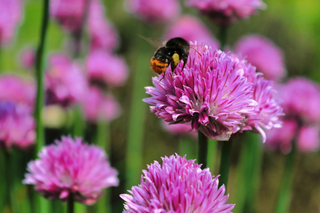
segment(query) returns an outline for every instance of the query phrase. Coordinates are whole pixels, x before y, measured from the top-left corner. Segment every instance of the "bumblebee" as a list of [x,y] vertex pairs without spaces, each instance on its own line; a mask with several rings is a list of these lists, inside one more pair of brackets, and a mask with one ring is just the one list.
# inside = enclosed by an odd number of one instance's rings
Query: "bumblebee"
[[190,47],[189,43],[184,39],[180,37],[176,37],[167,41],[164,45],[157,50],[154,55],[150,60],[151,68],[155,73],[160,74],[165,73],[166,70],[169,65],[171,65],[171,69],[174,73],[174,71],[181,59],[183,60],[183,65],[182,69],[183,69],[187,61],[189,53]]

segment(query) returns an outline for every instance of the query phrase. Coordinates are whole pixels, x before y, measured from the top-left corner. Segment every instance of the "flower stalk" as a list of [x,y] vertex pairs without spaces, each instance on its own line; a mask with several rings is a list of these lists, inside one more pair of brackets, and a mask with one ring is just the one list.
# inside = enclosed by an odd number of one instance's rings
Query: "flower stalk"
[[198,164],[202,164],[201,168],[203,169],[207,167],[207,163],[208,149],[208,139],[199,129],[198,132]]
[[295,160],[297,148],[296,145],[297,138],[296,136],[296,140],[293,141],[291,151],[287,154],[285,162],[285,169],[283,177],[281,182],[279,195],[276,206],[275,213],[284,213],[288,212],[290,200],[291,198],[291,188],[293,180],[293,176]]
[[[45,145],[44,128],[42,118],[42,113],[44,102],[44,52],[46,41],[47,30],[49,22],[49,8],[50,0],[44,0],[43,3],[42,22],[41,26],[40,39],[37,50],[36,54],[35,65],[36,77],[37,89],[36,96],[35,111],[34,115],[36,123],[36,139],[35,154],[39,152],[41,148]],[[49,202],[44,199],[38,195],[36,195],[36,199],[34,199],[34,205],[36,208],[36,212],[50,212]]]
[[219,179],[219,187],[223,185],[225,185],[225,189],[227,193],[227,188],[229,172],[230,162],[231,153],[232,145],[232,139],[228,140],[230,141],[224,141],[220,143],[222,143],[221,158],[220,163],[219,174],[221,175]]
[[74,213],[74,201],[72,193],[71,193],[68,198],[67,205],[67,213]]

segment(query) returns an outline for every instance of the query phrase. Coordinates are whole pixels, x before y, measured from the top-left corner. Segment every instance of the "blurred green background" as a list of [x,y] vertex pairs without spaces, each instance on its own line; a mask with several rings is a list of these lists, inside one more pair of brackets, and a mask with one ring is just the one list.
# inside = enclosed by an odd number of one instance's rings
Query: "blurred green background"
[[[239,21],[230,27],[228,34],[228,44],[232,46],[239,38],[247,34],[256,33],[261,34],[270,39],[283,50],[288,73],[288,77],[297,76],[305,76],[320,84],[320,4],[320,0],[270,0],[265,1],[267,8],[246,20]],[[122,113],[120,117],[111,123],[111,150],[109,154],[112,166],[116,167],[119,172],[120,186],[112,189],[112,201],[114,205],[113,212],[121,212],[124,204],[118,195],[125,192],[125,157],[128,138],[131,97],[134,75],[149,79],[147,86],[151,85],[151,78],[154,74],[148,68],[150,59],[155,49],[136,35],[140,34],[157,39],[162,39],[166,25],[147,25],[136,19],[124,10],[124,0],[104,0],[107,18],[113,23],[120,36],[120,46],[115,53],[125,58],[130,71],[129,79],[125,85],[112,91],[122,107]],[[293,196],[289,212],[295,213],[308,212],[318,212],[320,208],[320,154],[318,152],[309,154],[298,154],[296,163],[293,187]],[[24,18],[18,30],[15,41],[8,47],[1,49],[0,58],[0,72],[13,72],[28,76],[33,75],[21,67],[18,61],[20,52],[26,46],[36,47],[39,37],[42,0],[26,0],[24,8]],[[157,117],[148,110],[147,103],[142,110],[136,112],[138,116],[143,113],[147,114],[142,124],[139,128],[143,128],[143,144],[142,167],[144,168],[155,160],[159,161],[160,157],[178,152],[178,139],[163,130]],[[264,152],[262,163],[261,185],[258,192],[256,207],[256,212],[263,213],[271,213],[273,209],[283,171],[285,157],[281,154]],[[67,52],[68,46],[68,37],[56,22],[51,21],[48,34],[46,54],[55,51]],[[234,203],[240,195],[236,193],[241,181],[235,173],[239,157],[239,151],[242,143],[235,143],[233,148],[232,165],[230,173],[229,188],[230,198],[227,203]],[[218,35],[218,28],[207,18],[198,13],[193,9],[184,7],[184,1],[180,1],[183,14],[192,14],[201,19],[214,34]],[[60,138],[59,134],[55,134],[51,132],[48,138]],[[136,57],[141,49],[145,50],[143,57]],[[89,140],[93,138],[88,133],[85,139]],[[139,64],[147,64],[140,69]],[[216,168],[212,174],[217,175]],[[90,133],[90,125],[86,131]],[[21,168],[26,168],[26,165],[21,165]],[[142,93],[145,88],[141,87]],[[146,93],[142,98],[147,97]]]

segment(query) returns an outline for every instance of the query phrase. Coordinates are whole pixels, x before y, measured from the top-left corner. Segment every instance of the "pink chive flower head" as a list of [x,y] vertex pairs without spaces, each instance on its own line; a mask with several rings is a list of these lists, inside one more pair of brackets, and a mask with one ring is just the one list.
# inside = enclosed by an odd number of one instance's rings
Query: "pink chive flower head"
[[86,63],[86,69],[88,77],[90,82],[109,86],[114,87],[118,86],[123,85],[126,80],[128,76],[128,69],[125,61],[121,58],[110,53],[99,50],[95,50],[90,52],[87,58]]
[[33,110],[34,101],[36,92],[35,86],[35,82],[29,79],[25,79],[20,76],[13,74],[2,74],[4,75],[0,75],[0,101],[8,101],[13,102],[17,104],[21,104],[26,105],[30,112],[34,111]]
[[309,126],[304,125],[300,127],[300,130],[298,130],[298,123],[292,119],[283,120],[282,128],[278,129],[273,129],[267,132],[267,140],[264,146],[269,150],[274,151],[278,150],[285,154],[290,152],[292,148],[292,144],[294,141],[295,137],[297,137],[297,142],[296,140],[298,150],[302,152],[313,152],[318,150],[320,145],[319,136],[320,136],[319,132],[320,128],[319,125],[315,125]]
[[2,46],[7,44],[11,42],[14,37],[16,26],[20,23],[22,16],[22,1],[20,0],[0,0],[0,45]]
[[282,107],[283,105],[285,116],[293,118],[299,122],[302,122],[302,124],[320,124],[320,87],[315,83],[305,78],[299,77],[290,79],[286,84],[282,86],[281,92],[281,96],[283,100]]
[[73,104],[81,102],[82,99],[87,87],[86,79],[79,66],[77,63],[73,62],[66,56],[62,54],[55,54],[50,57],[49,62],[48,68],[45,74],[46,100],[46,104],[60,104],[65,107]]
[[118,103],[111,94],[104,95],[99,88],[93,86],[88,89],[86,97],[83,101],[82,106],[84,113],[86,119],[92,122],[96,122],[99,120],[110,122],[115,119],[120,115],[120,107]]
[[197,8],[200,12],[208,16],[218,25],[227,26],[231,24],[238,19],[244,19],[256,13],[257,9],[264,9],[265,5],[262,0],[187,0],[186,3],[189,6]]
[[65,30],[72,32],[76,32],[80,30],[82,24],[83,14],[84,16],[85,2],[87,0],[52,0],[50,3],[50,13],[53,18],[59,23],[60,23]]
[[235,62],[229,55],[219,50],[214,50],[209,46],[202,45],[197,47],[197,52],[191,49],[189,53],[189,57],[184,69],[182,71],[182,66],[183,62],[180,62],[173,73],[169,65],[164,77],[162,75],[153,78],[153,83],[155,87],[146,87],[147,93],[152,96],[143,100],[151,105],[151,112],[155,113],[158,117],[171,124],[191,122],[191,126],[193,130],[200,130],[209,138],[222,141],[229,140],[230,136],[241,129],[242,122],[248,114],[252,113],[257,104],[253,97],[253,84],[248,81],[244,74],[243,69],[238,69]]
[[231,56],[236,63],[236,67],[243,70],[246,77],[249,82],[253,83],[253,98],[257,103],[253,111],[254,112],[249,113],[243,121],[242,131],[247,130],[252,130],[261,134],[265,143],[266,139],[266,135],[264,130],[269,130],[273,128],[281,128],[281,122],[279,118],[284,115],[283,110],[280,104],[282,99],[277,98],[276,95],[277,91],[273,88],[272,81],[266,80],[261,73],[255,71],[257,69],[245,60],[240,58],[237,55],[233,54]]
[[189,160],[176,154],[176,156],[164,157],[162,159],[162,165],[156,161],[153,164],[149,165],[147,170],[143,170],[143,174],[141,177],[141,182],[139,186],[135,186],[129,191],[132,195],[126,194],[119,195],[125,201],[124,208],[125,208],[124,213],[136,213],[163,212],[177,213],[198,212],[207,213],[212,212],[219,213],[229,213],[234,208],[234,204],[226,204],[228,197],[225,193],[225,189],[224,185],[218,188],[218,176],[214,177],[211,174],[209,169],[201,169],[200,165],[196,164],[194,160]]
[[21,105],[17,106],[15,103],[7,101],[0,101],[0,145],[7,148],[16,147],[23,149],[28,147],[34,144],[35,140],[35,125],[34,120],[31,114],[25,105]]
[[178,14],[179,16],[180,10],[179,1],[177,0],[164,0],[160,1],[156,0],[126,0],[125,5],[128,12],[131,13],[140,19],[146,22],[151,23],[164,23],[169,22],[169,21],[174,19]]
[[116,30],[110,22],[106,19],[105,15],[105,11],[103,6],[101,2],[96,0],[91,0],[90,5],[88,13],[88,30],[90,37],[90,45],[92,50],[95,49],[102,49],[107,51],[111,51],[113,50],[118,46],[119,42],[118,34],[117,34]]
[[219,42],[215,39],[207,28],[200,20],[193,16],[187,15],[183,15],[185,16],[182,16],[171,24],[167,30],[165,35],[165,39],[170,39],[174,37],[181,37],[189,41],[193,42],[194,41],[205,42],[209,45],[214,49],[218,49],[219,47]]
[[303,126],[300,130],[298,138],[298,149],[302,152],[311,152],[318,151],[319,149],[320,143],[319,139],[320,135],[320,130],[319,132],[320,127],[317,125],[313,126]]
[[263,73],[265,78],[272,80],[279,80],[286,75],[286,71],[284,63],[284,59],[282,51],[274,44],[269,40],[259,35],[248,35],[239,40],[235,46],[235,52],[245,57],[248,62],[257,67],[257,70]]
[[44,147],[39,154],[39,159],[29,162],[28,167],[28,172],[25,176],[23,183],[28,184],[33,184],[38,192],[46,198],[51,199],[60,199],[66,201],[70,195],[77,201],[89,205],[95,203],[99,198],[102,193],[102,189],[112,186],[117,186],[118,184],[117,171],[109,165],[107,154],[100,148],[96,146],[83,143],[81,138],[77,138],[74,140],[70,137],[62,137],[61,141],[56,140],[54,144]]

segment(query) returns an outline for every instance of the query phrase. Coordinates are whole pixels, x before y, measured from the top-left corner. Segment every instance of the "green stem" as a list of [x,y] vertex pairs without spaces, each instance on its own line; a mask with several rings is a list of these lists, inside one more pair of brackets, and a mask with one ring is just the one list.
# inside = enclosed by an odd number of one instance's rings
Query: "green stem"
[[[37,90],[35,108],[35,113],[34,115],[36,123],[36,139],[35,156],[39,152],[41,148],[45,145],[44,130],[42,118],[42,113],[44,102],[44,50],[46,41],[46,37],[49,20],[49,0],[44,0],[43,3],[42,26],[41,24],[40,40],[38,46],[36,55],[35,68],[36,72]],[[49,202],[45,200],[37,194],[34,200],[34,204],[36,212],[50,212]]]
[[217,157],[216,154],[217,156],[217,141],[209,139],[208,146],[208,155],[207,159],[208,163],[208,167],[212,172],[213,173],[214,173],[215,165]]
[[221,158],[220,163],[219,174],[221,175],[219,179],[219,187],[223,185],[224,183],[225,187],[225,191],[227,192],[227,188],[229,172],[230,162],[231,153],[232,145],[232,141],[231,139],[228,141],[224,141],[220,143],[222,143]]
[[288,212],[290,200],[291,198],[291,187],[293,179],[294,164],[295,160],[296,152],[296,141],[293,141],[292,146],[292,150],[287,154],[285,164],[285,169],[283,177],[281,183],[280,187],[281,186],[279,195],[276,206],[276,210],[275,213],[284,213]]
[[[110,143],[110,126],[107,122],[103,121],[99,121],[97,125],[96,142],[96,144],[105,150],[109,157],[108,158],[110,163],[110,153],[111,155],[110,148],[111,150]],[[111,199],[110,195],[111,191],[111,188],[107,188],[106,191],[106,193],[101,197],[97,203],[97,213],[111,213]]]
[[36,57],[35,67],[36,71],[37,89],[36,100],[35,110],[36,130],[36,153],[40,151],[40,150],[44,145],[45,144],[44,137],[44,129],[42,119],[42,113],[44,102],[44,50],[46,41],[46,37],[49,19],[49,0],[44,0],[43,3],[43,8],[42,23],[40,35],[40,39],[37,50]]
[[222,50],[224,49],[226,44],[227,44],[227,27],[225,26],[220,26],[219,34],[220,48]]
[[12,212],[12,208],[11,191],[13,191],[12,184],[12,180],[11,182],[12,177],[11,168],[11,157],[9,152],[7,148],[4,148],[5,158],[5,168],[6,184],[6,201],[5,205],[7,210],[10,210],[7,212]]
[[[146,60],[150,58],[151,51],[151,47],[143,40],[137,36],[138,41],[135,43],[137,44],[135,48],[140,49],[139,50],[135,57],[136,59],[136,68],[133,74],[133,86],[132,90],[131,99],[129,118],[129,127],[127,147],[126,154],[126,184],[125,189],[130,189],[134,185],[139,183],[142,166],[142,152],[144,129],[144,124],[146,115],[147,105],[141,100],[146,97],[144,87],[149,83],[149,77],[151,73],[150,69],[149,64]],[[143,31],[147,30],[145,28]]]
[[68,198],[67,205],[67,213],[74,213],[74,201],[73,196],[71,193]]
[[201,169],[207,168],[207,159],[208,143],[208,139],[199,129],[198,132],[198,164],[202,164]]

